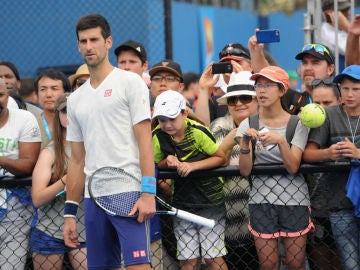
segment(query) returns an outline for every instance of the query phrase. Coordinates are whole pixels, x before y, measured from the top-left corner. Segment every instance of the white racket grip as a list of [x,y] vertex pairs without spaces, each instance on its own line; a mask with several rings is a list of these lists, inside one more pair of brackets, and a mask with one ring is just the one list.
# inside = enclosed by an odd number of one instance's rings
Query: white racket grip
[[178,209],[177,212],[176,216],[179,218],[195,223],[199,225],[204,226],[210,229],[212,229],[215,225],[215,221],[212,219],[208,219],[198,215],[190,213],[189,212]]

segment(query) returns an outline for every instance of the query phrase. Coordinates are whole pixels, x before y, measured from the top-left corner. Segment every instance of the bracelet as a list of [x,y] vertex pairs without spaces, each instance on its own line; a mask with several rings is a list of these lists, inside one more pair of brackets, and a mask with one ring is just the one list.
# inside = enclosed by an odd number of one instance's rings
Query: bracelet
[[60,180],[65,187],[66,185],[66,184],[61,177]]
[[250,149],[240,149],[240,153],[245,155],[250,153]]
[[64,213],[64,217],[71,217],[75,218],[76,216],[79,204],[80,203],[78,203],[74,201],[66,200],[68,201],[65,201]]
[[144,193],[148,193],[156,195],[156,178],[152,176],[142,176],[141,181],[141,192]]

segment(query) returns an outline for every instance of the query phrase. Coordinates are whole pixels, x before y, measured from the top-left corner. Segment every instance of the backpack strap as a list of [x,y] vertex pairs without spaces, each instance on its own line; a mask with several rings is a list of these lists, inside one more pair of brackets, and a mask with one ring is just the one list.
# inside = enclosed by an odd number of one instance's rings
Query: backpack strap
[[286,129],[286,139],[290,146],[291,146],[291,142],[294,136],[295,132],[299,119],[297,115],[291,115],[291,116],[288,122]]
[[249,126],[250,128],[254,128],[255,130],[259,130],[259,114],[252,114],[254,115],[250,115],[248,119],[249,121]]

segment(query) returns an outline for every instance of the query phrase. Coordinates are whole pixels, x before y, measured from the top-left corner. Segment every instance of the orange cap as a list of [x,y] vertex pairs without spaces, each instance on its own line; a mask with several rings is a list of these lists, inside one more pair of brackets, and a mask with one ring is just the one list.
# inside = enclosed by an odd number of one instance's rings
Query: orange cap
[[281,84],[284,88],[286,90],[288,89],[289,85],[289,77],[286,71],[277,66],[268,66],[260,70],[260,72],[254,74],[249,78],[252,80],[256,80],[261,76],[266,78],[274,82]]

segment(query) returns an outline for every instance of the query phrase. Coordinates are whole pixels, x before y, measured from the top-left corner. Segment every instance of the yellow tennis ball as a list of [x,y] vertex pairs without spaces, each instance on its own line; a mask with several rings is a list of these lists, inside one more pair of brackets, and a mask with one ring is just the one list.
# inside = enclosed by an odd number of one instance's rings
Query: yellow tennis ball
[[302,122],[304,126],[306,126],[310,128],[316,128],[322,126],[326,118],[326,113],[324,109],[321,105],[314,103],[310,103],[312,104],[308,104],[302,108],[301,113],[301,122]]

